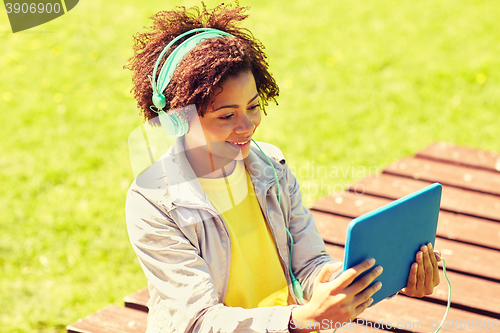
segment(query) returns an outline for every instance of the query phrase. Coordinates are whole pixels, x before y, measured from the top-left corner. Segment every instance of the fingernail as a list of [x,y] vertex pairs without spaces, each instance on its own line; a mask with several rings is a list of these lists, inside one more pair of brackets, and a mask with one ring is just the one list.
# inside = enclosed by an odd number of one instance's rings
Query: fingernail
[[373,298],[370,298],[368,301],[368,303],[369,305],[373,303],[374,299],[373,301]]
[[420,250],[417,255],[417,259],[420,260],[422,259],[423,254]]
[[371,265],[375,264],[375,259],[374,258],[370,258],[369,260],[368,258],[368,263]]
[[382,284],[379,280],[378,283],[377,281],[375,285],[377,289],[380,289],[382,286]]
[[375,272],[377,273],[381,273],[383,271],[383,267],[382,266],[378,266],[375,268]]
[[425,253],[427,252],[427,246],[423,246],[422,252]]
[[433,247],[431,243],[428,243],[428,247],[430,251],[433,251]]

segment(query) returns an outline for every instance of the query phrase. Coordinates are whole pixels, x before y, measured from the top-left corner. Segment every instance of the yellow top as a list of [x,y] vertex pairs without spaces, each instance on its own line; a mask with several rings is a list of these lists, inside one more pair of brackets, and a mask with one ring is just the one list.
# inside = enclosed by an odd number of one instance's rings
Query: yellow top
[[294,303],[289,293],[284,271],[275,244],[270,228],[266,222],[256,197],[252,182],[242,160],[237,162],[234,171],[227,177],[214,179],[198,178],[202,187],[216,210],[220,213],[228,228],[231,240],[231,261],[229,281],[224,304],[228,306],[250,308],[272,306],[286,306]]

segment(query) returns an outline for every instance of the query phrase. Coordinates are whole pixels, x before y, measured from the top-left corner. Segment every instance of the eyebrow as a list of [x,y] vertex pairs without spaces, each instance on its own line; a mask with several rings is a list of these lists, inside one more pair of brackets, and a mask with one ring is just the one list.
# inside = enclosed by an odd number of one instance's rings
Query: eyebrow
[[[212,112],[218,111],[218,110],[226,108],[236,108],[239,106],[237,105],[226,105],[224,106],[218,107],[218,108],[213,110]],[[259,95],[259,93],[258,93],[252,98],[251,98],[247,104],[249,104],[256,99]]]

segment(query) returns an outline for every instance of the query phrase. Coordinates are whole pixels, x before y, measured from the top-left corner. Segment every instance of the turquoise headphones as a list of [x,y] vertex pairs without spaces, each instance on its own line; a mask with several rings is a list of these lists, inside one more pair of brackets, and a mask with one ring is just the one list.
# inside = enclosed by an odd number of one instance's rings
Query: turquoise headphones
[[[226,36],[231,38],[233,35],[220,30],[209,28],[200,28],[191,30],[180,35],[170,42],[164,49],[156,62],[153,72],[153,77],[149,76],[152,85],[153,91],[152,101],[157,110],[154,110],[152,105],[150,108],[153,112],[158,113],[160,122],[165,131],[170,135],[179,137],[184,135],[188,132],[189,128],[187,119],[181,118],[175,113],[169,114],[162,110],[166,105],[166,100],[163,92],[167,87],[178,65],[185,55],[201,42],[206,39]],[[292,281],[293,292],[301,302],[305,303],[303,296],[303,292],[300,284],[293,274],[291,267],[293,248],[293,238],[287,227],[286,229],[291,242],[289,271]],[[161,69],[158,78],[158,82],[156,82],[156,73],[160,62],[167,50],[178,41],[189,35],[193,35],[176,47],[166,60]],[[280,190],[279,183],[275,168],[270,160],[253,139],[252,140],[267,159],[273,170],[278,192],[278,203],[281,204]]]
[[[183,136],[188,132],[189,128],[187,119],[179,118],[177,113],[168,114],[163,109],[166,105],[166,100],[163,94],[180,62],[186,54],[202,41],[206,39],[227,36],[232,38],[231,34],[216,29],[208,28],[199,28],[191,30],[180,35],[170,42],[164,49],[157,60],[153,72],[153,77],[149,76],[152,85],[153,91],[152,101],[157,110],[154,110],[152,105],[150,108],[153,112],[158,113],[160,122],[162,126],[170,136]],[[189,35],[193,35],[177,46],[167,58],[160,71],[157,83],[156,80],[156,73],[161,60],[169,48],[181,39]]]

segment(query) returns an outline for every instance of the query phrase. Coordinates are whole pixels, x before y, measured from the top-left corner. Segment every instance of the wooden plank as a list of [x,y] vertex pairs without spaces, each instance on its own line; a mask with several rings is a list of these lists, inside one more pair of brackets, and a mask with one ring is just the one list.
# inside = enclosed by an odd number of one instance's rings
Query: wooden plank
[[[496,251],[467,244],[464,244],[440,238],[436,238],[435,248],[440,250],[447,260],[448,268],[457,271],[482,277],[496,281],[500,281],[500,270],[496,269],[492,263],[500,262],[500,251]],[[328,196],[315,203],[312,208],[332,213],[353,218],[372,210],[384,204],[388,200],[367,195],[342,193]]]
[[[386,323],[391,323],[392,326],[412,332],[433,332],[438,328],[438,324],[441,323],[444,314],[446,310],[446,306],[427,302],[419,299],[399,295],[391,300],[385,300],[366,310],[359,317],[366,320]],[[446,324],[439,332],[492,332],[491,327],[488,329],[484,327],[484,323],[495,323],[499,324],[497,319],[466,311],[453,308],[450,308],[445,323]],[[454,323],[458,324],[456,328],[451,325]],[[470,328],[466,325],[472,324]]]
[[[394,299],[383,301],[368,309],[360,315],[361,319],[373,322],[391,323],[394,328],[398,323],[402,323],[401,328],[408,331],[419,332],[428,332],[433,331],[438,327],[431,327],[438,319],[440,323],[446,309],[446,306],[428,302],[423,299],[411,298],[398,295]],[[451,307],[447,318],[450,327],[452,322],[460,323],[460,320],[464,319],[474,321],[474,323],[484,323],[489,320],[490,324],[494,318],[471,312],[454,308]],[[443,327],[441,332],[462,331],[470,331],[479,332],[488,331],[488,329],[477,327],[477,325],[472,329],[457,327],[456,329]],[[332,257],[336,257],[343,251],[342,247],[327,244],[327,251]]]
[[[459,241],[464,243],[477,245],[482,247],[489,248],[496,250],[500,250],[500,224],[487,220],[480,219],[473,217],[441,211],[439,216],[437,232],[437,236],[442,238]],[[329,242],[336,244],[343,244],[345,239],[346,225],[351,221],[351,217],[344,220],[344,217],[336,215],[319,212],[313,210],[313,215],[316,216],[316,223],[319,229],[323,226],[330,228],[334,228],[336,237],[328,239]]]
[[430,145],[417,153],[416,157],[445,162],[451,164],[462,165],[495,172],[500,171],[500,154],[496,152],[491,152],[474,149],[443,142],[438,142]]
[[[500,319],[500,283],[486,280],[449,271],[447,272],[452,288],[452,296],[451,294],[452,307]],[[440,275],[441,283],[435,288],[434,293],[426,298],[432,301],[440,301],[441,304],[446,304],[448,296],[448,285],[443,273],[441,271]]]
[[444,239],[436,238],[435,248],[440,250],[447,263],[448,267],[452,270],[492,280],[496,282],[500,282],[500,271],[496,263],[500,263],[500,251],[496,251],[488,249],[481,248]]
[[500,172],[493,172],[476,169],[465,166],[452,165],[435,161],[417,158],[406,157],[388,166],[383,172],[410,178],[432,182],[438,182],[444,185],[448,185],[489,194],[500,195]]
[[[451,186],[443,185],[443,190],[441,202],[441,209],[448,211],[492,220],[500,222],[500,199],[498,196],[485,194],[453,187]],[[382,174],[364,178],[357,183],[349,187],[349,191],[362,194],[365,193],[392,199],[397,199],[427,186],[432,183],[427,181],[418,180],[386,174]]]
[[146,332],[147,324],[147,313],[138,310],[112,305],[110,305],[102,309],[73,324],[67,326],[67,333],[74,333],[142,333]]
[[343,193],[329,195],[319,200],[312,205],[311,209],[351,218],[354,218],[375,209],[392,201],[391,200],[368,195],[358,194],[350,192],[341,192]]
[[[464,215],[441,211],[439,216],[437,232],[438,237],[449,239],[493,249],[500,250],[500,223]],[[340,218],[338,215],[326,214],[318,223],[327,223],[334,226],[339,225],[336,221]],[[329,241],[333,243],[338,244],[344,240],[346,230],[341,229],[337,239]],[[347,223],[352,219],[349,217]]]
[[[347,226],[352,219],[353,218],[349,218],[323,212],[311,210],[314,217],[316,226],[321,236],[324,241],[333,244],[343,246],[345,245]],[[335,259],[342,260],[343,258],[343,254],[341,257]]]
[[148,312],[149,310],[147,306],[147,303],[150,297],[148,288],[144,288],[132,294],[125,297],[124,300],[125,307],[136,309],[141,311]]
[[497,222],[444,211],[441,211],[438,222],[438,235],[443,238],[469,243],[491,248],[491,249],[500,250],[500,224]]
[[[442,210],[440,214],[437,233],[439,237],[458,240],[463,242],[472,243],[491,248],[500,250],[500,223],[480,218],[448,212]],[[362,187],[366,194],[392,199],[397,199],[407,194],[424,187],[428,184],[391,175],[383,174],[376,177],[369,177],[362,180],[356,184],[358,191]],[[443,193],[441,208],[450,210],[455,208],[456,200],[450,200],[450,195],[449,188],[445,187]],[[461,207],[470,212],[474,209],[476,213],[480,212],[477,206],[469,205],[469,207]],[[354,190],[353,186],[348,190]],[[468,201],[462,204],[467,205]]]

